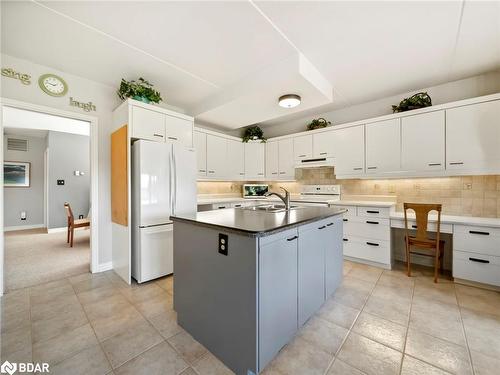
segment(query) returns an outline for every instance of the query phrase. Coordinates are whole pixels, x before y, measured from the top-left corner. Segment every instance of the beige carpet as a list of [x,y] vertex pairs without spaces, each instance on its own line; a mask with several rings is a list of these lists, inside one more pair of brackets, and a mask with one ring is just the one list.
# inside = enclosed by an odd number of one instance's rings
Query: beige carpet
[[5,281],[6,291],[23,288],[88,272],[90,268],[90,230],[76,230],[74,238],[74,247],[70,248],[66,241],[66,233],[57,233],[47,234],[45,229],[34,229],[21,231],[5,232]]

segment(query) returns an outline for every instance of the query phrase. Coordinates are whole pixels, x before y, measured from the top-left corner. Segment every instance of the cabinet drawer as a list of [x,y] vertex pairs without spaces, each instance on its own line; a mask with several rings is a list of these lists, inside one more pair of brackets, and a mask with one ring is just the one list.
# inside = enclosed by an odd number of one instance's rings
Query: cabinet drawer
[[358,215],[357,214],[357,207],[355,206],[334,205],[332,205],[332,206],[332,207],[346,210],[345,214],[344,212],[344,217],[349,217]]
[[370,239],[374,239],[386,241],[390,240],[390,223],[389,219],[381,219],[357,217],[346,217],[344,223],[344,234],[354,236]]
[[389,218],[390,209],[387,207],[375,207],[364,206],[360,207],[357,207],[357,212],[358,216],[377,217],[385,218]]
[[364,239],[354,236],[344,235],[343,242],[343,255],[364,260],[386,264],[390,264],[391,260],[390,247],[389,241],[371,240]]
[[476,253],[458,251],[453,250],[453,277],[493,285],[500,286],[500,257],[484,255],[479,255]]
[[495,256],[500,256],[500,228],[494,228],[459,225],[455,225],[453,244],[454,250],[464,251]]

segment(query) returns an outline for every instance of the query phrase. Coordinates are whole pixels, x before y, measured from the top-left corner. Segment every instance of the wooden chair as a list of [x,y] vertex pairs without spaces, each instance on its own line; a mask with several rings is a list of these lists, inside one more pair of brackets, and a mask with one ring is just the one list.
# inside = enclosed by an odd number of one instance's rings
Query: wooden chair
[[[410,278],[411,274],[411,254],[416,254],[435,258],[434,263],[434,282],[437,283],[438,275],[438,267],[442,272],[443,263],[444,247],[445,241],[440,239],[440,225],[442,204],[426,204],[404,203],[404,215],[406,235],[405,237],[406,247],[407,273]],[[430,211],[437,211],[438,215],[436,237],[436,239],[429,238],[427,230],[428,226],[428,216]],[[416,227],[408,228],[407,210],[414,210],[416,217]],[[416,229],[416,236],[410,236],[409,229]],[[411,251],[414,247],[422,251]]]
[[64,206],[66,211],[67,217],[67,243],[70,243],[70,247],[73,247],[74,229],[77,228],[86,227],[90,227],[90,218],[79,219],[75,220],[73,214],[72,210],[69,203],[65,203]]

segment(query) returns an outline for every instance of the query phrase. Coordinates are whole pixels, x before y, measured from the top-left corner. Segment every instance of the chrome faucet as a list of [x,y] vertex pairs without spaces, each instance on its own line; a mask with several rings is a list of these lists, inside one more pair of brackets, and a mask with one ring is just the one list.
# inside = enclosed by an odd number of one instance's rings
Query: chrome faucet
[[268,192],[264,195],[267,197],[274,195],[280,198],[283,202],[285,206],[285,208],[288,212],[290,209],[290,193],[285,188],[281,187],[280,187],[285,193],[285,195],[284,196],[278,193],[274,192]]

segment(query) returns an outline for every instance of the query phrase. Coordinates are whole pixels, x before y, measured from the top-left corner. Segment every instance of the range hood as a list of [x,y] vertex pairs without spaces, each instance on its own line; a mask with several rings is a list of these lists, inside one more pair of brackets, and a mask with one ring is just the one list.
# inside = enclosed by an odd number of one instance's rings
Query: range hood
[[312,158],[302,159],[298,161],[296,161],[295,168],[310,168],[329,167],[333,167],[334,165],[334,158],[332,157],[325,157],[321,158]]

